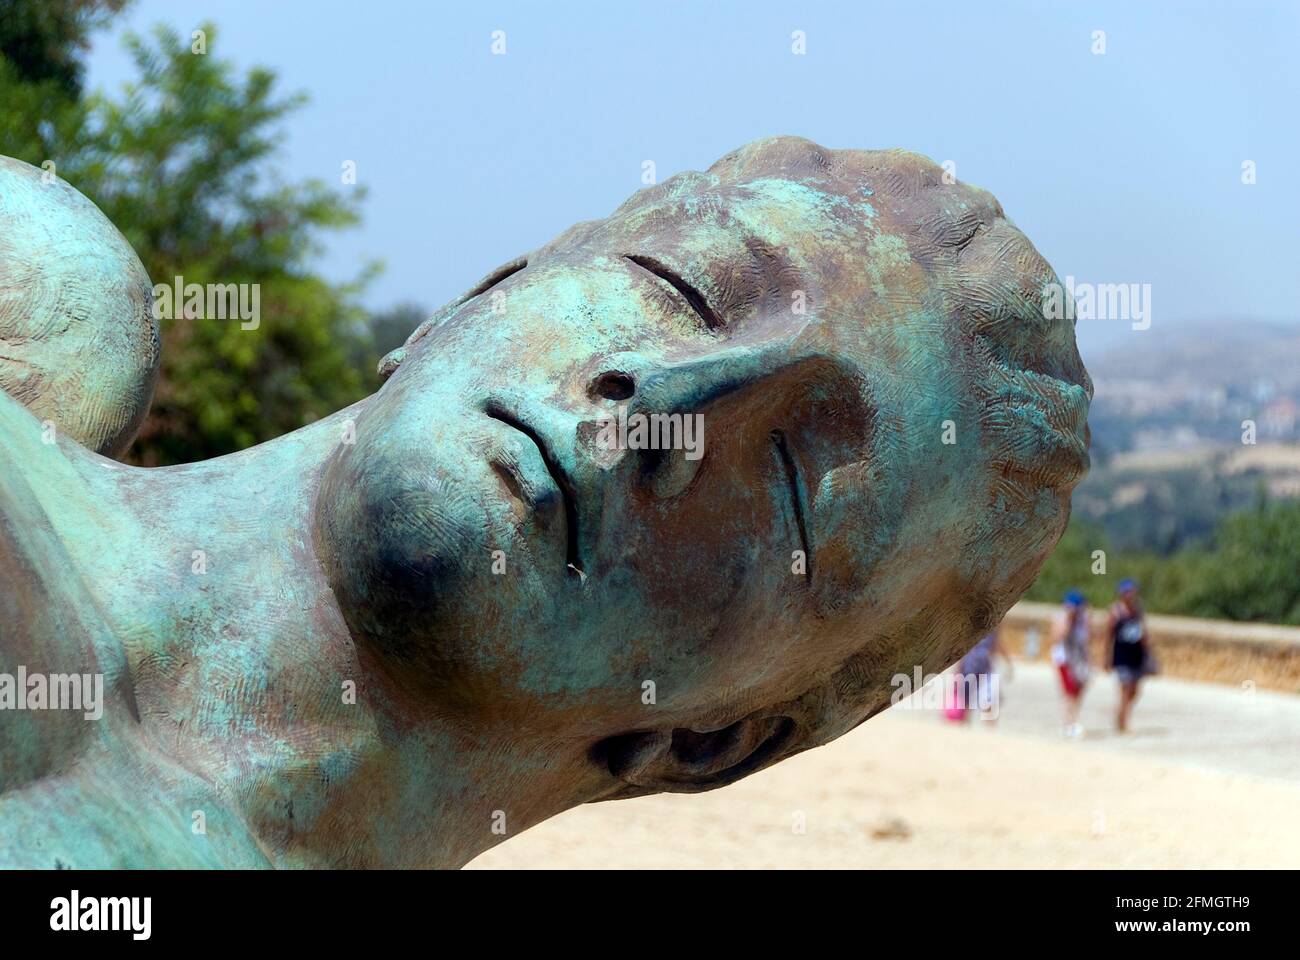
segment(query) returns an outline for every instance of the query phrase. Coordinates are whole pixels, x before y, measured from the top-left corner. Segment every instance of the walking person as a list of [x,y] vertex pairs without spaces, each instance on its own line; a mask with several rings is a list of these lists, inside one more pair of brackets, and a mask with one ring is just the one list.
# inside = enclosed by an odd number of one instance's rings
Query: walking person
[[1117,716],[1117,729],[1122,733],[1127,731],[1131,710],[1138,695],[1140,682],[1144,676],[1155,672],[1155,662],[1150,650],[1150,641],[1145,624],[1144,613],[1136,582],[1131,579],[1123,579],[1117,587],[1118,599],[1111,607],[1108,620],[1109,652],[1109,669],[1113,668],[1120,682],[1120,699]]
[[1064,720],[1063,733],[1067,738],[1076,739],[1083,735],[1083,728],[1078,719],[1083,695],[1090,676],[1090,623],[1089,610],[1086,600],[1078,590],[1070,590],[1064,597],[1061,610],[1054,616],[1051,627],[1051,656],[1058,669],[1064,697]]
[[1000,639],[1000,628],[996,628],[981,639],[961,660],[950,680],[949,704],[946,713],[948,719],[964,722],[972,711],[978,710],[982,719],[992,722],[996,721],[1001,704],[1000,677],[996,669],[995,657],[1003,658],[1008,679],[1015,675],[1010,657]]

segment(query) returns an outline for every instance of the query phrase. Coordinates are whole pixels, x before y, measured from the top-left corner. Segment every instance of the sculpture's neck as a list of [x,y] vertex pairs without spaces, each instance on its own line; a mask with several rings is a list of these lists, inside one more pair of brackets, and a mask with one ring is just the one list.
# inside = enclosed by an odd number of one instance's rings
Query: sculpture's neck
[[547,764],[534,763],[507,731],[497,734],[446,716],[407,693],[354,644],[316,556],[311,517],[318,477],[356,407],[242,454],[181,467],[146,470],[117,466],[92,456],[72,459],[86,492],[85,503],[49,503],[55,521],[126,653],[144,736],[178,763],[216,785],[217,798],[240,812],[264,853],[284,865],[412,866],[457,865],[521,829],[577,803],[572,782],[546,782],[572,769],[559,745]]

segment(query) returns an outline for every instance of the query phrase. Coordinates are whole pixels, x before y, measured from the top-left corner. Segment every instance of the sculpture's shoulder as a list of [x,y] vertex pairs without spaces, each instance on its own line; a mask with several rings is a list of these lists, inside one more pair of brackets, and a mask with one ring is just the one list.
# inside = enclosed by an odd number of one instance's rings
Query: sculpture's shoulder
[[129,243],[92,202],[52,174],[12,159],[0,156],[0,346],[0,388],[44,419],[51,419],[81,445],[108,456],[118,456],[128,447],[148,409],[159,370],[160,342],[148,275]]
[[44,504],[35,491],[44,484],[58,484],[61,453],[51,444],[41,443],[42,425],[11,398],[0,391],[0,584],[0,666],[6,657],[22,650],[33,632],[25,627],[35,616],[37,620],[55,598],[58,568],[61,564],[63,576],[69,575],[66,552],[55,531]]
[[[79,584],[62,541],[54,528],[44,500],[72,492],[78,485],[76,474],[55,440],[57,429],[45,427],[15,400],[0,391],[0,584],[0,608],[6,615],[0,618],[0,657],[12,649],[20,634],[15,628],[43,610],[61,592],[75,595],[62,598],[76,601]],[[59,591],[59,584],[63,583],[70,589]]]
[[[0,868],[224,867],[263,867],[269,864],[241,819],[209,783],[151,747],[139,725],[130,676],[120,644],[50,512],[63,507],[74,516],[84,513],[87,494],[77,466],[99,458],[52,432],[17,401],[0,391]],[[54,685],[77,677],[79,708],[53,701]],[[39,676],[44,698],[38,705],[30,681]]]

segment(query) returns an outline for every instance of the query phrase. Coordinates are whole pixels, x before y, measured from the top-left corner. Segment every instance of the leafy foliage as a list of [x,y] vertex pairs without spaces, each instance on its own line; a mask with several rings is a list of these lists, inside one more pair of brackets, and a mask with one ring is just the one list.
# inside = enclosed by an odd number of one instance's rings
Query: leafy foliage
[[16,77],[31,85],[51,84],[53,89],[68,98],[80,95],[84,69],[81,57],[87,48],[89,35],[125,6],[128,0],[0,0],[0,53]]
[[[242,76],[215,55],[217,29],[205,23],[207,54],[192,53],[190,40],[159,26],[150,41],[131,34],[126,41],[139,77],[118,96],[80,94],[78,82],[10,60],[10,22],[0,29],[0,95],[7,105],[0,126],[0,151],[36,165],[52,159],[59,175],[95,202],[135,247],[154,283],[257,284],[260,292],[260,326],[243,330],[238,320],[188,318],[181,309],[163,323],[163,370],[151,412],[130,456],[137,463],[162,464],[219,456],[280,435],[356,401],[374,387],[373,365],[363,371],[356,359],[372,356],[368,318],[356,298],[377,267],[368,264],[350,284],[331,284],[313,269],[322,234],[356,224],[361,191],[346,198],[319,181],[283,182],[273,161],[282,120],[305,101],[301,96],[279,96],[272,71],[254,68]],[[85,39],[66,29],[53,35],[74,51]]]
[[[1149,550],[1113,549],[1103,529],[1088,520],[1075,517],[1026,598],[1057,603],[1068,589],[1080,589],[1094,606],[1110,604],[1119,580],[1129,576],[1139,581],[1147,607],[1154,612],[1203,617],[1300,625],[1300,500],[1261,501],[1257,506],[1226,515],[1219,521],[1209,542],[1163,556]],[[1097,550],[1105,551],[1105,574],[1094,573]]]

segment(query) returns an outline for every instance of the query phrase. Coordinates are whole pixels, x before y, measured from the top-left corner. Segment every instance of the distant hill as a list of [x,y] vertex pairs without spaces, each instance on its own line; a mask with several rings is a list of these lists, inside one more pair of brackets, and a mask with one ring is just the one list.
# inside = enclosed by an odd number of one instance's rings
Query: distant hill
[[1258,442],[1300,442],[1300,327],[1242,321],[1188,324],[1132,331],[1126,343],[1085,359],[1096,389],[1090,422],[1095,446],[1101,460],[1127,451],[1185,450],[1242,444],[1243,420],[1254,421]]
[[1227,320],[1223,321],[1157,325],[1145,331],[1131,331],[1127,342],[1109,348],[1085,359],[1094,379],[1113,381],[1146,380],[1226,385],[1242,385],[1271,380],[1281,390],[1300,390],[1300,324],[1278,324],[1255,321]]
[[[1125,343],[1085,359],[1096,390],[1090,417],[1094,470],[1074,494],[1075,509],[1082,517],[1100,522],[1118,546],[1170,552],[1206,536],[1220,516],[1263,498],[1300,496],[1300,326],[1243,321],[1171,325],[1132,332]],[[1242,421],[1253,423],[1253,441],[1250,435]]]

